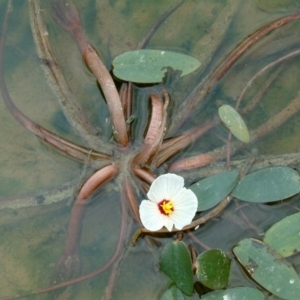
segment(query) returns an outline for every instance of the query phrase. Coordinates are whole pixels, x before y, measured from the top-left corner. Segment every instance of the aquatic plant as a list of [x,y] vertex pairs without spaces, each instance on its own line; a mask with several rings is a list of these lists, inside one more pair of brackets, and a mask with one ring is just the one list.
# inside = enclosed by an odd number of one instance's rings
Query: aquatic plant
[[[121,84],[114,79],[82,28],[79,12],[73,3],[56,0],[51,2],[51,15],[59,26],[72,36],[87,67],[95,76],[106,101],[111,126],[110,130],[99,130],[87,116],[69,87],[57,60],[52,52],[43,18],[44,10],[40,8],[38,1],[29,1],[31,25],[40,62],[49,83],[59,101],[66,118],[82,140],[82,146],[53,133],[30,119],[13,102],[6,85],[3,72],[3,55],[7,20],[11,10],[9,2],[2,29],[0,69],[0,87],[3,99],[8,110],[19,123],[47,144],[87,166],[90,176],[82,181],[73,203],[64,250],[55,267],[50,286],[36,290],[32,294],[39,294],[57,290],[98,275],[112,267],[104,298],[112,298],[113,288],[116,283],[122,260],[126,256],[130,242],[130,227],[132,218],[139,228],[131,241],[135,244],[139,237],[149,235],[157,237],[173,234],[178,234],[175,242],[167,243],[161,256],[160,268],[172,279],[176,286],[176,290],[170,289],[171,293],[183,293],[190,295],[194,292],[193,285],[192,262],[200,279],[201,277],[199,264],[206,265],[207,257],[195,255],[195,247],[191,246],[189,252],[182,240],[182,233],[186,232],[198,243],[197,237],[191,232],[223,212],[232,201],[233,197],[247,201],[258,202],[269,202],[270,198],[265,197],[258,201],[255,193],[249,195],[242,187],[245,181],[256,182],[261,180],[256,178],[251,181],[251,177],[239,178],[246,174],[248,170],[238,173],[222,172],[216,167],[203,168],[215,162],[227,159],[227,168],[236,163],[230,161],[233,155],[247,146],[247,141],[251,145],[273,131],[294,115],[300,108],[300,103],[298,95],[279,112],[251,131],[248,138],[232,141],[231,133],[226,144],[217,143],[214,149],[206,152],[190,150],[188,146],[195,145],[199,146],[198,140],[212,129],[223,124],[235,135],[239,137],[235,130],[241,128],[240,116],[253,109],[259,100],[260,96],[251,101],[240,109],[242,98],[253,82],[262,74],[274,66],[299,54],[300,50],[292,50],[281,55],[265,65],[248,81],[235,104],[234,110],[221,106],[220,118],[215,108],[214,116],[202,121],[199,116],[205,109],[204,100],[208,98],[213,89],[241,57],[247,51],[272,32],[299,18],[299,13],[281,17],[256,30],[239,43],[212,68],[207,62],[201,61],[206,75],[202,76],[191,93],[183,100],[175,101],[176,86],[182,81],[181,70],[175,70],[166,62],[166,76],[161,79],[163,83],[141,86],[125,81]],[[81,276],[80,242],[84,216],[90,199],[96,190],[103,188],[109,181],[113,182],[119,193],[121,212],[120,230],[117,245],[109,261],[99,268]],[[157,177],[167,173],[181,173],[185,179],[194,184],[189,187],[198,197],[198,212],[194,219],[183,228],[169,226],[153,231],[143,227],[140,219],[139,206],[144,194]],[[275,175],[260,173],[258,178],[268,178],[267,189],[274,183],[276,178],[289,178],[284,183],[282,189],[278,188],[272,201],[285,199],[298,193],[299,184],[289,186],[288,182],[298,182],[299,177],[290,169],[271,169]],[[217,285],[203,284],[212,289],[223,288],[227,281],[230,264],[224,252],[219,250],[205,253],[223,264],[225,277],[222,284]],[[145,96],[150,99],[151,110],[141,122],[135,118],[139,114],[135,96],[142,89]],[[168,11],[151,29],[146,37],[136,48],[144,48],[163,21],[185,1],[181,1],[178,5]],[[207,193],[202,203],[200,194],[208,190],[209,185],[219,192],[219,196],[212,200]],[[188,288],[178,279],[181,272],[187,272]],[[246,241],[239,246],[258,248],[257,241]],[[164,212],[169,213],[174,207],[162,202]],[[169,256],[175,254],[179,260],[169,266]],[[203,176],[210,178],[209,184],[198,180],[204,175],[200,172],[208,172]],[[223,177],[209,177],[209,172],[221,173]],[[248,168],[252,167],[252,162],[245,160],[241,163]],[[196,126],[188,124],[189,119],[195,120]],[[266,157],[263,161],[267,166],[271,160]],[[227,182],[228,188],[217,184]],[[187,263],[178,269],[183,259]],[[249,270],[254,273],[256,266],[252,266]],[[280,194],[278,190],[285,190],[285,195]],[[232,129],[230,123],[237,123]],[[17,297],[12,296],[4,299],[12,299]],[[281,165],[289,164],[285,160]],[[238,247],[234,253],[240,252]]]

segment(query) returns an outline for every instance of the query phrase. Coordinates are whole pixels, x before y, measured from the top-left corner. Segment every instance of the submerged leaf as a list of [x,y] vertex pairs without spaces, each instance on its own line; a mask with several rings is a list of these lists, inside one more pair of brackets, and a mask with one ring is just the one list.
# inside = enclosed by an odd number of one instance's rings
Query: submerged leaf
[[222,300],[224,299],[237,300],[241,299],[246,300],[265,300],[265,297],[263,293],[256,289],[248,287],[237,287],[235,288],[234,288],[218,291],[211,292],[201,297],[201,299],[208,300]]
[[300,294],[300,280],[296,272],[285,258],[273,249],[260,241],[253,239],[243,239],[233,250],[234,254],[236,255],[239,261],[244,267],[252,278],[262,286],[273,294],[284,299],[298,299]]
[[250,137],[248,129],[245,123],[239,113],[232,107],[228,105],[221,105],[218,111],[220,118],[224,124],[236,138],[245,143],[249,143],[250,139]]
[[200,181],[188,187],[194,192],[198,199],[198,211],[203,211],[209,209],[213,207],[223,200],[232,190],[235,186],[238,180],[239,174],[234,171],[225,172],[215,175],[211,176]]
[[232,195],[237,198],[244,201],[260,203],[272,202],[282,200],[290,197],[300,192],[300,178],[298,173],[294,169],[286,167],[272,167],[264,169],[249,174],[240,180],[232,192]]
[[125,81],[140,83],[155,83],[162,82],[167,67],[170,67],[174,70],[182,71],[182,76],[186,75],[194,71],[200,66],[200,62],[196,58],[176,52],[157,50],[143,49],[142,50],[138,50],[126,52],[116,57],[113,61],[113,72],[116,77]]
[[175,286],[171,286],[162,296],[160,299],[161,300],[184,300],[185,298],[181,291]]
[[170,243],[166,244],[161,255],[160,263],[160,267],[163,272],[167,275],[184,294],[191,296],[193,292],[193,282],[192,263],[190,255],[188,250],[186,246],[183,242],[180,241],[170,242]]
[[228,283],[231,262],[229,258],[222,250],[216,249],[211,249],[200,254],[197,258],[197,262],[198,264],[196,273],[199,280],[202,284],[211,289],[218,289],[226,287]]
[[289,216],[283,219],[274,225],[267,231],[265,235],[264,242],[270,246],[283,256],[286,257],[293,255],[298,252],[300,252],[300,212]]

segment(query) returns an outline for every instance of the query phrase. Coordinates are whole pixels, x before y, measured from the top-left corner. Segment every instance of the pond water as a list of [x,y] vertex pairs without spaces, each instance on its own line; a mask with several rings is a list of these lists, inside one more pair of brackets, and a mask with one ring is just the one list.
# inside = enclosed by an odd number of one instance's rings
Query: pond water
[[[50,285],[50,279],[55,265],[63,250],[72,203],[81,185],[94,171],[87,166],[72,159],[47,145],[19,124],[10,114],[2,101],[0,101],[0,167],[0,298],[8,295],[25,294]],[[169,90],[172,99],[168,116],[172,119],[176,110],[197,84],[207,76],[217,63],[244,38],[265,24],[299,10],[299,1],[284,1],[190,0],[185,2],[168,18],[164,21],[148,44],[148,48],[176,51],[194,56],[202,62],[199,70],[177,82]],[[73,128],[68,124],[56,99],[46,80],[38,58],[30,26],[28,1],[14,1],[6,33],[3,73],[10,94],[15,104],[24,114],[45,128],[77,144],[85,146]],[[171,0],[153,1],[88,0],[75,2],[80,14],[85,32],[109,69],[115,55],[134,49],[157,19],[175,3]],[[271,62],[300,47],[298,37],[300,22],[296,20],[266,36],[240,58],[179,130],[183,131],[203,122],[216,114],[220,103],[234,105],[236,100],[253,75]],[[99,129],[106,143],[111,143],[111,126],[108,109],[94,77],[85,64],[72,38],[55,23],[51,16],[49,4],[42,3],[42,11],[53,52],[72,91],[92,122]],[[242,209],[247,218],[242,218],[238,204],[232,204],[217,218],[201,227],[194,236],[209,248],[219,248],[229,253],[233,246],[246,237],[259,238],[275,222],[299,209],[299,197],[273,205],[257,204],[244,204]],[[82,261],[81,274],[89,273],[105,264],[113,254],[120,230],[119,184],[112,180],[92,196],[85,215],[80,250]],[[140,239],[135,247],[130,246],[130,238],[140,226],[133,224],[127,244],[112,299],[159,299],[171,282],[158,268],[159,257],[164,244],[174,239],[171,235],[156,240]],[[281,111],[298,94],[300,58],[295,57],[271,69],[258,78],[249,88],[242,102],[242,108],[260,91],[264,88],[272,75],[279,72],[263,94],[257,106],[243,117],[251,131]],[[231,160],[248,158],[254,148],[259,155],[281,155],[299,152],[300,114],[294,114],[284,124],[256,143],[252,144]],[[101,299],[107,286],[109,270],[100,275],[72,286],[57,294],[31,296],[31,299]],[[209,151],[223,145],[228,133],[223,126],[219,125],[169,161]],[[141,143],[150,109],[146,90],[150,87],[135,86],[133,134],[137,144]],[[235,263],[228,286],[256,286]],[[208,167],[201,173],[198,169],[182,173],[189,184],[202,177],[215,173],[213,165]],[[0,20],[4,19],[6,1],[0,0]],[[167,164],[156,170],[157,175],[165,172]],[[300,158],[293,160],[292,167],[298,167]],[[204,251],[201,245],[195,244],[197,252]],[[146,197],[143,193],[139,193],[139,201]],[[184,239],[187,244],[191,242],[187,234]],[[200,299],[196,293],[191,299]],[[282,159],[281,164],[286,165],[286,161]]]

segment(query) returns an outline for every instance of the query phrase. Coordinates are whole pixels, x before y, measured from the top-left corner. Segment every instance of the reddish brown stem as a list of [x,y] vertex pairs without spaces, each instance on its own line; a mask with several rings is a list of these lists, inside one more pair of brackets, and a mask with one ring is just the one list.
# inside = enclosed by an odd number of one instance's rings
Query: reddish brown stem
[[74,252],[74,249],[78,247],[80,238],[81,229],[82,221],[84,214],[85,208],[88,202],[87,200],[98,187],[116,176],[119,170],[119,165],[110,165],[101,169],[94,174],[85,182],[80,191],[77,197],[73,206],[70,219],[65,251],[69,255]]
[[139,168],[133,168],[133,170],[134,174],[144,181],[150,185],[151,185],[154,180],[155,180],[155,176],[149,171],[145,169]]
[[47,30],[43,18],[43,11],[40,9],[39,0],[29,0],[30,14],[30,18],[31,28],[35,43],[38,56],[46,63],[41,63],[41,67],[44,72],[47,82],[54,93],[59,103],[66,118],[72,127],[76,129],[81,138],[85,141],[90,148],[103,150],[107,147],[99,138],[99,131],[91,122],[76,99],[67,83],[52,51],[48,38]]
[[[258,77],[268,70],[272,67],[284,61],[300,54],[300,50],[296,50],[274,61],[263,68],[252,77],[248,82],[241,93],[238,99],[235,108],[237,111],[243,98],[245,94],[248,89]],[[232,135],[230,132],[228,136],[227,151],[227,167],[229,170],[230,164],[230,159],[231,153],[230,144],[232,139]],[[253,108],[256,103],[254,101],[251,106]]]
[[179,109],[179,113],[177,117],[174,118],[171,128],[168,132],[173,132],[181,126],[185,121],[191,113],[194,110],[200,105],[210,92],[215,85],[227,72],[238,59],[249,49],[262,38],[274,30],[283,26],[295,20],[300,18],[300,13],[296,13],[278,19],[264,26],[248,36],[241,42],[226,56],[224,58],[208,77],[204,81],[199,84],[185,101]]
[[21,112],[14,104],[11,99],[6,86],[3,75],[1,61],[0,64],[0,88],[3,99],[6,106],[9,111],[14,118],[23,126],[28,130],[48,144],[59,150],[64,153],[80,161],[85,161],[90,154],[91,159],[95,159],[109,162],[111,158],[110,156],[97,152],[92,151],[83,147],[76,145],[69,141],[59,136],[54,134],[48,130],[37,124],[30,119]]
[[[19,110],[14,104],[10,96],[4,79],[3,70],[3,56],[4,48],[5,34],[7,27],[7,23],[9,14],[7,13],[5,16],[2,28],[0,43],[0,88],[3,99],[6,106],[9,111],[12,115],[20,124],[47,143],[66,154],[80,161],[85,161],[89,154],[90,150],[80,146],[78,146],[66,140],[59,136],[52,133],[46,129],[32,121]],[[98,152],[92,152],[92,159],[105,160],[109,162],[110,158],[108,155],[102,154]]]
[[171,163],[168,169],[168,172],[179,172],[196,168],[202,167],[208,165],[213,162],[222,158],[224,158],[226,151],[225,147],[221,147],[223,148],[218,148],[219,151],[213,151],[203,154],[187,158],[175,161],[176,162]]
[[300,92],[298,92],[297,96],[281,111],[276,115],[260,126],[255,130],[252,136],[251,141],[252,142],[262,138],[280,126],[300,110]]
[[126,130],[129,138],[131,135],[131,130],[130,132],[131,127],[132,107],[132,100],[133,92],[132,83],[130,82],[128,83],[123,83],[120,90],[120,94],[121,104],[123,109],[126,122]]
[[[250,144],[260,139],[268,134],[277,128],[285,122],[292,116],[300,110],[300,92],[299,94],[279,113],[260,126],[251,134]],[[169,172],[178,172],[191,169],[205,166],[215,161],[223,159],[226,155],[226,146],[223,146],[207,153],[184,159],[171,163],[168,169]],[[237,141],[232,143],[231,144],[231,154],[233,154],[240,150],[244,148],[247,144]]]
[[150,95],[151,103],[152,106],[151,117],[147,132],[145,136],[144,143],[146,145],[150,145],[157,139],[157,135],[161,130],[161,124],[163,120],[163,103],[161,99],[155,95],[151,94],[153,95]]
[[135,220],[139,223],[140,223],[140,219],[138,203],[136,195],[133,188],[132,183],[128,180],[130,179],[125,178],[124,180],[124,184],[123,184],[127,201],[131,210],[133,216]]
[[79,273],[81,264],[80,262],[79,249],[82,227],[82,222],[87,204],[89,204],[87,200],[98,187],[116,176],[119,170],[119,165],[110,165],[101,169],[94,174],[85,182],[80,191],[74,203],[71,214],[69,222],[67,237],[64,251],[55,268],[54,281],[55,282],[67,279],[75,273]]
[[126,209],[125,201],[124,197],[124,193],[121,193],[122,197],[121,206],[121,211],[122,217],[120,227],[119,239],[116,247],[114,253],[110,259],[105,265],[98,269],[92,272],[76,278],[54,285],[45,288],[39,289],[33,292],[26,295],[21,295],[9,296],[0,298],[0,300],[10,300],[24,298],[29,296],[42,294],[54,291],[83,281],[99,275],[105,271],[115,263],[119,257],[122,251],[127,230],[128,224],[128,215]]
[[166,140],[162,145],[160,149],[153,162],[154,166],[157,167],[159,166],[171,157],[183,149],[188,146],[216,125],[219,124],[220,120],[217,116],[200,125],[187,131],[176,137]]
[[236,106],[236,110],[237,110],[241,102],[241,101],[249,87],[250,87],[257,78],[272,67],[284,61],[300,54],[300,50],[296,50],[283,56],[269,64],[263,68],[252,77],[248,82],[241,93],[237,101]]
[[85,183],[80,190],[80,191],[77,197],[76,201],[80,201],[87,200],[96,189],[101,185],[108,180],[110,180],[114,177],[115,177],[119,170],[119,165],[113,164],[112,164],[101,169],[91,176]]
[[[289,103],[288,106],[275,116],[255,130],[251,139],[251,143],[263,137],[282,124],[300,109],[300,93],[296,98]],[[188,158],[177,161],[173,163],[169,167],[169,171],[177,172],[205,166],[212,162],[223,158],[224,154],[224,147],[222,147],[213,151],[193,157]],[[266,71],[277,64],[300,54],[300,50],[296,50],[274,61],[263,68],[252,77],[249,82],[251,84],[261,75]],[[227,148],[226,153],[228,165],[229,166],[230,155],[243,148],[245,145],[239,142],[234,144],[233,146],[229,148],[231,139],[231,135],[229,135]],[[236,106],[236,109],[238,109],[239,105],[249,86],[248,83],[244,88],[238,99]]]
[[119,95],[115,86],[112,78],[102,61],[101,61],[94,48],[89,44],[85,49],[83,53],[83,57],[97,79],[101,87],[107,101],[112,123],[114,136],[116,141],[123,146],[126,146],[128,142],[128,138],[124,114]]
[[128,137],[126,127],[125,118],[119,95],[113,80],[110,74],[94,48],[90,43],[85,35],[81,25],[80,17],[76,7],[72,2],[67,5],[62,0],[56,0],[53,5],[54,17],[61,27],[70,33],[74,39],[85,61],[97,79],[101,87],[106,99],[111,118],[113,129],[114,137],[117,142],[123,146],[126,146],[128,142]]
[[240,111],[241,114],[246,114],[254,108],[259,102],[262,97],[271,85],[278,77],[286,65],[287,62],[282,63],[284,64],[279,65],[275,71],[267,78],[262,87],[249,102],[246,103],[246,104]]
[[179,2],[164,13],[156,22],[148,31],[144,38],[142,39],[136,47],[136,49],[141,49],[146,48],[150,40],[155,33],[161,25],[165,22],[167,18],[181,6],[185,1],[186,0],[182,0]]
[[118,250],[117,256],[114,260],[114,264],[111,272],[105,292],[102,299],[104,300],[108,300],[112,299],[113,290],[116,284],[122,261],[125,257],[128,251],[120,249],[124,243],[128,244],[128,236],[126,234],[130,227],[127,221],[128,217],[125,205],[128,201],[131,202],[131,200],[127,198],[132,196],[132,187],[126,178],[122,184],[123,188],[125,185],[125,190],[121,191],[122,214],[122,218],[121,225],[123,227],[121,231],[118,244],[120,246],[116,251]]
[[151,95],[150,97],[152,105],[152,112],[150,124],[146,135],[144,143],[145,147],[133,160],[133,165],[141,165],[145,164],[150,161],[152,157],[156,154],[160,147],[162,142],[165,131],[166,120],[167,114],[166,109],[169,102],[167,101],[163,104],[161,99],[155,95]]
[[235,212],[237,212],[237,210],[240,214],[245,223],[247,224],[248,228],[250,228],[258,234],[259,232],[259,228],[254,225],[245,214],[243,211],[242,206],[240,206],[239,201],[235,199],[234,202],[236,206]]
[[202,248],[205,250],[210,250],[211,248],[202,242],[195,236],[194,232],[190,231],[188,231],[188,234],[191,239]]

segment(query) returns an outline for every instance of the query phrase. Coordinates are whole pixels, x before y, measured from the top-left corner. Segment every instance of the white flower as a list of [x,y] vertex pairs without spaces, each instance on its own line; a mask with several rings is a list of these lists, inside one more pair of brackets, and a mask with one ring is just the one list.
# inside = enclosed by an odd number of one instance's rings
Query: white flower
[[144,200],[142,201],[139,209],[141,221],[145,228],[151,231],[156,231],[160,229],[164,226],[171,232],[173,225],[179,230],[190,223],[195,215],[197,209],[198,203],[196,195],[191,190],[184,188],[184,179],[180,176],[173,174],[166,174],[160,176],[154,180],[147,194],[148,200]]

